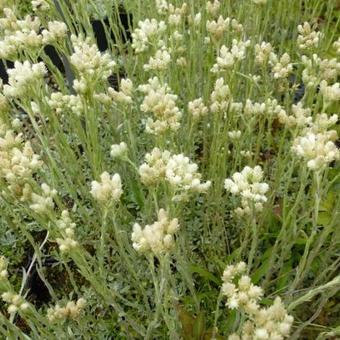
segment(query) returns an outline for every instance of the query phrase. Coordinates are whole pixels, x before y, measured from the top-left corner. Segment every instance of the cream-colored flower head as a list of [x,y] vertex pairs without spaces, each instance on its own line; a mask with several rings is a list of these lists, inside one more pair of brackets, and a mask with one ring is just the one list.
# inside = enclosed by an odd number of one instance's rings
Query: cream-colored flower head
[[120,198],[123,192],[122,189],[122,185],[120,175],[116,173],[111,177],[108,172],[103,172],[100,177],[100,182],[92,181],[91,186],[91,193],[94,198],[100,203],[105,204],[111,202],[117,202]]
[[144,229],[136,222],[133,227],[133,232],[131,237],[133,242],[133,247],[139,252],[150,252],[157,256],[165,253],[170,251],[173,247],[175,242],[174,235],[179,229],[179,224],[177,219],[175,218],[171,220],[169,219],[168,214],[164,209],[160,209],[158,213],[158,217],[157,221],[150,225],[146,225]]

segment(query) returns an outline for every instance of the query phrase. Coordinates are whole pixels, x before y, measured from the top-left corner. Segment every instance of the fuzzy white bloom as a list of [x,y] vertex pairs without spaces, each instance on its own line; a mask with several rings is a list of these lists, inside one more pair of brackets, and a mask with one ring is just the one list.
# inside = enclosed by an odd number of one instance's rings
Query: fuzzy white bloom
[[117,173],[112,176],[107,172],[105,172],[100,175],[101,182],[93,181],[91,183],[91,193],[94,198],[99,202],[105,204],[109,202],[115,202],[119,200],[123,192],[122,189],[122,185],[120,175]]
[[225,19],[221,16],[216,20],[208,20],[206,24],[206,28],[208,32],[212,35],[213,39],[218,40],[229,30],[238,32],[242,32],[243,28],[243,27],[236,19],[232,19],[228,17]]
[[219,54],[217,57],[216,62],[211,69],[211,72],[217,73],[223,71],[232,67],[238,61],[245,59],[247,47],[250,45],[250,40],[244,41],[239,41],[234,38],[232,42],[232,46],[229,50],[224,44],[220,49]]
[[146,19],[146,20],[138,22],[138,28],[136,28],[132,34],[132,46],[136,53],[140,53],[146,51],[148,48],[150,43],[156,42],[159,38],[162,33],[166,31],[166,25],[164,21],[159,22],[155,19]]
[[256,4],[263,5],[267,3],[267,0],[251,0],[252,2]]
[[114,102],[125,104],[130,104],[132,103],[133,85],[132,81],[130,79],[126,78],[127,79],[122,79],[120,83],[120,91],[117,91],[110,87],[108,89],[108,93]]
[[233,140],[237,140],[240,139],[241,135],[242,134],[240,130],[236,130],[232,131],[229,131],[228,134],[229,138]]
[[255,60],[256,64],[260,65],[264,65],[268,63],[270,57],[273,51],[273,48],[271,44],[264,41],[260,43],[262,44],[256,44],[254,48],[255,54]]
[[42,40],[44,44],[52,44],[56,42],[60,42],[64,39],[65,39],[67,32],[67,27],[65,23],[64,22],[56,21],[50,21],[52,22],[48,22],[48,29],[44,29],[42,32],[42,36],[43,36]]
[[201,24],[202,18],[202,13],[200,12],[198,13],[196,13],[193,18],[190,15],[189,18],[189,22],[192,22],[194,26],[199,26]]
[[202,183],[201,180],[201,174],[199,173],[197,164],[191,162],[190,159],[182,154],[173,155],[168,151],[162,151],[158,148],[154,148],[151,153],[146,154],[145,159],[146,163],[142,164],[139,169],[141,180],[144,184],[149,185],[158,183],[162,180],[168,182],[178,194],[173,197],[174,200],[181,200],[187,198],[187,194],[190,192],[194,192],[205,193],[211,185],[210,181]]
[[141,177],[141,181],[146,185],[149,185],[157,183],[165,177],[166,166],[172,154],[168,151],[162,151],[158,148],[154,148],[151,152],[145,155],[145,160],[146,162],[141,165],[139,169],[139,173]]
[[340,152],[334,142],[337,138],[337,133],[333,130],[320,133],[316,133],[309,131],[304,135],[296,138],[293,143],[292,150],[297,156],[303,158],[307,163],[307,167],[313,170],[320,170],[326,167],[330,163],[336,160],[340,160]]
[[81,97],[78,95],[64,95],[60,92],[53,92],[50,97],[47,101],[49,105],[52,109],[56,111],[57,114],[61,114],[65,113],[70,112],[78,116],[80,116],[84,110],[84,109]]
[[3,256],[0,256],[0,282],[8,277],[8,270],[7,272],[8,263],[7,259]]
[[211,112],[226,111],[228,107],[231,100],[231,96],[229,86],[226,84],[224,84],[224,79],[222,78],[218,78],[215,83],[214,90],[211,94],[211,103],[210,108]]
[[307,87],[314,88],[319,84],[321,80],[330,81],[335,81],[340,74],[340,62],[338,62],[336,58],[330,59],[321,59],[317,54],[313,54],[311,58],[309,58],[306,56],[302,56],[301,60],[305,67],[302,73],[302,79],[304,83]]
[[149,112],[153,113],[154,118],[148,118],[146,124],[146,132],[154,134],[160,134],[168,130],[176,131],[180,126],[180,121],[182,114],[176,104],[178,96],[171,93],[171,90],[167,84],[162,85],[157,77],[148,80],[148,84],[141,85],[137,88],[146,95],[145,96],[140,108],[142,112]]
[[340,83],[335,83],[332,85],[328,85],[327,81],[323,80],[320,84],[320,91],[323,96],[323,99],[326,104],[333,102],[339,101],[340,99]]
[[79,318],[86,305],[86,300],[83,298],[81,298],[76,301],[70,301],[63,307],[62,307],[58,304],[52,308],[47,309],[47,317],[50,322],[54,322],[60,320],[70,319],[75,320]]
[[177,59],[176,62],[177,65],[183,67],[187,66],[187,61],[185,57],[181,57]]
[[207,115],[208,111],[208,109],[205,105],[202,98],[198,98],[188,103],[188,111],[192,116],[194,120],[198,120],[203,117]]
[[14,68],[7,70],[9,77],[9,85],[4,85],[3,91],[5,96],[12,97],[21,97],[29,95],[32,95],[32,90],[42,81],[44,77],[47,72],[47,70],[43,62],[35,64],[31,64],[29,61],[25,61],[22,63],[18,61],[15,61]]
[[322,37],[322,33],[317,31],[313,30],[308,22],[304,22],[304,24],[302,25],[298,25],[298,30],[299,34],[297,39],[298,47],[302,50],[306,50],[314,48],[318,46]]
[[74,83],[74,87],[78,92],[83,93],[99,81],[105,81],[112,73],[117,63],[112,58],[109,53],[101,53],[98,48],[97,45],[92,43],[90,38],[83,39],[72,34],[71,39],[74,49],[74,53],[71,55],[70,60],[71,64],[77,73],[77,78]]
[[22,296],[8,291],[4,292],[1,296],[3,301],[9,304],[8,308],[7,309],[8,313],[11,314],[16,313],[18,310],[25,311],[29,308],[30,305],[26,302]]
[[225,269],[222,278],[223,283],[221,289],[222,294],[227,297],[227,301],[226,305],[231,309],[239,309],[243,310],[247,312],[252,312],[253,308],[251,307],[255,304],[256,305],[263,295],[263,291],[260,287],[253,285],[249,276],[245,275],[246,268],[246,264],[243,262],[241,262],[236,265],[228,265]]
[[43,214],[46,213],[54,208],[54,203],[53,198],[57,195],[57,191],[55,189],[51,189],[45,182],[41,186],[42,193],[40,194],[42,195],[32,192],[30,197],[31,203],[29,207],[35,212],[39,214]]
[[280,123],[285,124],[289,127],[300,127],[298,128],[306,127],[310,126],[312,122],[311,109],[309,108],[304,108],[302,103],[300,102],[296,105],[293,104],[291,110],[292,114],[290,115],[287,114],[286,111],[282,110],[278,115],[278,120],[279,118]]
[[62,253],[67,253],[78,246],[78,242],[72,237],[74,236],[73,234],[69,236],[71,237],[60,238],[56,238],[56,241],[59,247],[59,249],[61,252]]
[[169,6],[168,2],[165,0],[155,0],[156,4],[156,9],[157,7],[158,14],[162,15],[167,13]]
[[323,113],[315,115],[314,121],[311,125],[310,131],[312,131],[316,133],[321,132],[326,132],[329,128],[337,123],[339,118],[337,114],[334,114],[330,116],[325,113]]
[[220,9],[221,4],[219,0],[214,0],[213,2],[209,1],[206,4],[206,9],[207,13],[213,16],[216,16],[218,13]]
[[32,0],[31,2],[33,10],[33,11],[37,13],[41,12],[45,12],[49,10],[50,8],[50,6],[46,0]]
[[111,150],[110,154],[112,158],[118,158],[124,156],[127,152],[128,148],[126,143],[124,142],[119,143],[121,144],[115,144],[111,146]]
[[263,210],[263,205],[267,200],[266,194],[269,189],[269,184],[260,181],[263,179],[263,172],[260,166],[256,166],[253,168],[246,166],[241,172],[237,172],[232,175],[232,178],[225,179],[225,189],[234,195],[238,195],[241,196],[241,207],[237,208],[237,213],[242,215],[251,213],[252,210],[259,211]]
[[244,110],[244,114],[248,116],[270,116],[274,117],[284,115],[286,114],[284,109],[279,105],[277,100],[275,99],[268,98],[265,102],[261,103],[252,102],[250,99],[247,99],[243,109]]
[[282,79],[287,78],[289,74],[293,71],[293,66],[291,62],[290,56],[286,53],[284,53],[279,60],[276,55],[272,54],[271,55],[271,59],[270,61],[273,66],[272,67],[272,71],[274,79]]
[[33,175],[42,165],[39,155],[35,154],[29,142],[24,143],[22,139],[22,134],[16,134],[0,121],[0,179],[4,180],[10,192],[16,196],[22,198],[25,183],[31,179]]
[[158,71],[163,71],[167,69],[169,64],[171,61],[171,56],[169,52],[165,49],[160,49],[162,50],[157,50],[157,51],[154,57],[150,57],[150,58],[147,65],[146,63],[143,67],[145,71],[151,71],[149,70]]
[[164,15],[166,15],[169,26],[179,26],[187,12],[188,6],[186,2],[183,3],[181,7],[176,7],[172,4],[168,4],[166,1],[162,0],[156,0],[156,6],[159,14]]
[[131,237],[133,243],[133,247],[139,252],[151,252],[155,255],[158,256],[170,251],[173,247],[175,242],[174,235],[179,229],[179,224],[177,218],[170,220],[168,214],[164,209],[160,209],[158,213],[158,219],[153,224],[144,226],[144,230],[138,223],[134,223],[133,230]]
[[[182,153],[177,155],[173,155],[169,160],[166,166],[165,178],[172,186],[178,190],[186,192],[188,191],[197,192],[203,193],[207,191],[211,185],[211,182],[209,181],[201,183],[201,174],[197,172],[198,168],[197,164],[191,162],[189,158],[184,156]],[[175,199],[180,199],[180,197],[176,197]]]
[[41,23],[40,22],[39,18],[27,15],[23,20],[19,20],[12,9],[8,8],[3,8],[4,17],[0,18],[0,31],[5,33],[3,40],[0,40],[0,59],[10,59],[16,56],[23,51],[29,51],[35,54],[42,44],[42,37],[39,33]]
[[61,214],[61,219],[57,220],[56,224],[62,237],[63,238],[56,238],[56,241],[59,246],[59,250],[63,253],[66,253],[70,251],[78,246],[78,242],[74,239],[75,229],[76,225],[72,220],[68,211],[67,210],[63,210]]
[[223,283],[221,289],[222,294],[227,297],[227,301],[226,306],[231,309],[236,309],[243,313],[246,319],[241,328],[241,336],[233,334],[228,337],[228,340],[273,339],[283,339],[289,337],[294,318],[288,314],[280,298],[276,297],[273,304],[269,307],[262,309],[259,303],[263,295],[263,291],[261,287],[255,285],[251,282],[251,278],[247,275],[245,275],[246,265],[243,261],[235,265],[228,265],[225,270],[222,277]]

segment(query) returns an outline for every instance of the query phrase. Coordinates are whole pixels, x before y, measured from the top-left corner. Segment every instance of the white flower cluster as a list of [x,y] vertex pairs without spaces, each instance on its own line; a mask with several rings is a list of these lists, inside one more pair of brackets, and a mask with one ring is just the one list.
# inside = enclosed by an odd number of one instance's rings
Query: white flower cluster
[[253,168],[246,166],[241,172],[237,172],[232,175],[232,179],[229,178],[225,180],[225,189],[230,192],[234,195],[241,195],[241,207],[239,207],[234,211],[240,216],[251,213],[255,208],[255,211],[262,211],[263,205],[267,200],[266,194],[269,189],[269,184],[260,181],[263,179],[263,172],[260,166],[256,166]]
[[219,0],[214,0],[213,2],[209,1],[206,4],[206,9],[207,13],[213,16],[216,16],[219,12],[221,4]]
[[244,110],[244,114],[248,116],[263,116],[272,117],[281,116],[285,115],[285,110],[281,107],[283,106],[279,105],[277,100],[275,99],[268,98],[266,101],[261,103],[253,102],[249,99],[247,99],[243,109]]
[[106,204],[110,202],[117,202],[120,198],[123,192],[122,189],[122,185],[120,175],[117,173],[112,176],[112,178],[108,172],[103,172],[100,176],[101,182],[93,181],[91,183],[91,191],[90,191],[92,195],[97,201],[101,203]]
[[150,57],[148,63],[143,66],[144,70],[147,71],[153,70],[154,71],[163,71],[167,69],[171,61],[171,56],[168,50],[164,48],[157,50],[157,51],[154,57]]
[[186,194],[189,192],[196,192],[203,193],[207,191],[211,184],[210,180],[203,183],[201,181],[201,174],[197,172],[198,168],[197,164],[191,162],[190,159],[182,154],[173,155],[168,151],[162,151],[155,147],[150,153],[146,154],[145,159],[146,163],[144,163],[140,166],[139,171],[142,182],[147,185],[158,183],[163,180],[169,183],[180,194],[173,197],[174,200],[180,200],[186,198]]
[[208,109],[205,105],[202,98],[198,98],[194,100],[189,102],[188,105],[188,112],[192,115],[193,119],[197,121],[208,114]]
[[60,320],[70,319],[75,320],[79,317],[81,313],[84,309],[86,305],[86,300],[83,298],[79,298],[76,302],[72,301],[67,302],[66,306],[62,307],[58,304],[54,307],[47,310],[47,317],[50,322],[54,322]]
[[272,71],[274,79],[282,79],[287,78],[289,74],[293,71],[293,66],[291,62],[290,56],[286,53],[283,54],[280,59],[274,54],[272,53],[270,58],[270,62],[272,65]]
[[142,112],[152,112],[156,120],[149,117],[146,122],[146,132],[154,134],[159,134],[164,132],[169,129],[173,131],[177,130],[180,126],[180,121],[182,114],[176,104],[178,96],[171,93],[170,87],[166,84],[162,85],[157,77],[148,80],[148,84],[140,85],[138,88],[145,96],[140,108]]
[[28,61],[25,61],[22,63],[18,61],[15,61],[14,68],[7,70],[9,77],[8,81],[9,85],[4,85],[3,91],[5,96],[12,97],[21,97],[31,95],[36,87],[42,81],[44,77],[47,72],[47,70],[43,62],[40,62],[36,64],[32,64]]
[[330,81],[335,81],[340,74],[340,62],[338,62],[336,58],[330,59],[321,59],[317,54],[313,54],[309,59],[308,57],[303,55],[301,58],[304,68],[302,72],[302,79],[305,85],[309,88],[314,88],[319,85],[321,80]]
[[159,22],[155,19],[146,19],[146,20],[138,22],[138,28],[136,28],[132,34],[132,46],[136,53],[140,53],[146,51],[150,44],[157,42],[160,36],[166,29],[166,25],[164,21]]
[[211,112],[220,112],[227,111],[229,104],[231,101],[231,95],[229,86],[226,84],[224,84],[224,78],[220,78],[216,80],[213,91],[210,98],[211,99],[211,103],[210,108]]
[[0,42],[0,59],[11,59],[23,51],[27,52],[30,51],[34,51],[42,46],[42,37],[39,33],[40,26],[41,24],[39,18],[27,15],[24,20],[19,20],[11,8],[3,8],[4,17],[0,19],[0,32],[3,32],[4,37]]
[[285,110],[281,110],[279,114],[278,115],[279,122],[286,125],[291,128],[293,127],[304,128],[311,125],[312,121],[311,110],[310,108],[304,108],[302,103],[300,101],[297,105],[293,104],[291,109],[291,113],[292,114],[288,115]]
[[71,112],[79,117],[84,110],[84,108],[81,97],[78,95],[64,95],[63,93],[59,92],[53,92],[50,97],[47,101],[50,107],[58,114],[63,114],[66,112]]
[[133,243],[133,247],[139,252],[152,252],[156,257],[170,251],[173,247],[175,242],[174,238],[174,234],[179,230],[179,224],[177,218],[170,220],[168,214],[164,209],[160,209],[158,213],[158,219],[153,224],[144,226],[144,229],[137,223],[134,224],[131,238]]
[[105,81],[113,72],[116,63],[112,59],[109,53],[100,53],[96,44],[92,44],[90,38],[83,39],[72,34],[71,39],[74,49],[74,53],[70,56],[70,61],[77,74],[77,78],[74,82],[74,87],[77,92],[82,93],[86,92],[88,89],[99,81]]
[[337,138],[337,134],[335,130],[316,133],[312,131],[308,131],[302,136],[297,137],[293,142],[292,151],[299,157],[303,158],[307,163],[307,167],[312,170],[321,170],[326,167],[329,163],[340,159],[340,152],[334,142]]
[[128,148],[126,143],[124,142],[119,143],[121,144],[115,144],[111,146],[111,150],[110,154],[112,158],[119,158],[123,156],[127,153]]
[[237,140],[241,138],[242,132],[239,130],[232,130],[234,131],[230,131],[229,130],[228,135],[231,140]]
[[188,6],[186,2],[183,3],[181,7],[176,7],[172,4],[170,4],[165,0],[156,0],[156,6],[158,14],[167,16],[169,25],[172,26],[177,26],[181,23],[187,12],[188,8]]
[[[209,181],[201,183],[201,174],[197,172],[198,168],[197,163],[192,163],[188,157],[186,157],[182,154],[172,155],[167,164],[166,171],[166,179],[172,186],[178,190],[186,192],[190,191],[193,192],[203,193],[207,191],[211,185],[211,182]],[[181,195],[174,198],[179,200],[183,197]]]
[[48,28],[43,30],[42,33],[42,40],[44,44],[51,44],[59,42],[62,42],[64,38],[65,39],[67,32],[67,27],[65,23],[64,22],[56,21],[50,21],[52,22],[48,22]]
[[59,250],[63,253],[69,252],[70,250],[75,248],[78,246],[78,242],[74,239],[74,230],[76,226],[76,225],[72,220],[70,217],[69,213],[67,210],[63,210],[61,214],[61,218],[56,222],[58,229],[62,236],[62,238],[57,238],[56,241],[57,242],[59,246]]
[[[263,295],[263,292],[261,288],[257,286],[252,284],[250,277],[245,274],[247,268],[245,262],[240,262],[235,265],[228,265],[225,269],[223,273],[222,279],[223,283],[221,289],[222,294],[228,298],[226,305],[231,309],[242,309],[248,313],[252,313],[258,308],[257,304]],[[236,284],[232,282],[237,278]]]
[[159,148],[154,148],[150,153],[145,154],[145,162],[139,168],[139,175],[140,173],[142,183],[146,185],[152,185],[164,180],[166,171],[166,167],[169,160],[171,156],[170,152],[166,150],[162,152]]
[[[39,214],[47,213],[48,211],[53,210],[54,206],[54,203],[53,198],[57,195],[57,191],[55,189],[51,189],[45,182],[41,186],[41,194],[39,194],[32,192],[30,194],[30,201],[31,203],[29,207],[35,212]],[[31,191],[30,186],[26,185],[24,190],[26,197],[28,193],[25,191]]]
[[215,73],[223,71],[228,69],[232,67],[238,61],[245,59],[247,46],[248,48],[250,44],[250,40],[244,41],[233,39],[232,46],[229,50],[224,44],[220,49],[219,54],[217,57],[217,63],[211,68],[211,72]]
[[46,12],[50,9],[50,6],[46,0],[32,0],[31,2],[33,11],[37,13],[41,13]]
[[112,100],[117,103],[127,104],[131,104],[132,103],[133,85],[132,81],[130,79],[126,78],[127,79],[122,79],[120,83],[120,91],[117,91],[110,87],[108,89],[108,93]]
[[312,131],[316,133],[321,132],[326,132],[329,128],[337,123],[339,118],[337,114],[334,114],[330,116],[325,113],[321,113],[323,114],[316,114],[314,118],[314,122],[310,124],[310,131]]
[[8,277],[8,270],[7,272],[8,263],[7,259],[3,256],[0,256],[0,282]]
[[17,294],[10,292],[4,292],[1,296],[4,302],[8,303],[9,305],[7,309],[8,313],[10,314],[15,313],[19,310],[21,311],[25,311],[30,307],[29,303],[26,302],[23,297]]
[[228,17],[225,19],[221,16],[216,20],[208,20],[206,24],[206,28],[208,32],[212,35],[213,39],[218,40],[229,30],[235,31],[238,32],[242,32],[243,28],[243,27],[236,19],[232,19]]
[[270,59],[271,56],[273,52],[273,48],[271,44],[264,41],[260,43],[262,44],[256,44],[254,48],[255,56],[255,63],[258,65],[266,65]]
[[7,130],[7,128],[4,124],[0,124],[0,143],[0,178],[5,180],[7,186],[11,193],[22,198],[24,185],[42,165],[39,155],[35,154],[29,142],[24,143],[21,134],[16,135],[12,130]]
[[340,83],[335,83],[331,85],[328,85],[327,81],[323,80],[320,84],[320,91],[323,97],[324,103],[326,103],[326,105],[332,102],[335,102],[340,100]]
[[240,335],[235,333],[229,336],[227,340],[282,340],[289,337],[292,325],[294,320],[292,316],[288,315],[284,306],[279,297],[276,298],[272,306],[262,309],[259,303],[263,295],[263,291],[260,287],[253,284],[249,276],[245,275],[246,269],[246,265],[243,261],[235,265],[228,265],[224,271],[222,278],[223,282],[221,290],[222,294],[227,297],[227,301],[226,305],[231,309],[237,309],[245,314],[246,320],[242,326]]
[[168,2],[165,0],[155,0],[157,10],[158,14],[163,15],[167,14],[167,13],[169,6]]
[[308,22],[304,22],[303,25],[298,25],[298,30],[299,34],[297,39],[298,47],[302,50],[306,50],[318,47],[319,44],[322,37],[322,33],[318,31],[313,30]]

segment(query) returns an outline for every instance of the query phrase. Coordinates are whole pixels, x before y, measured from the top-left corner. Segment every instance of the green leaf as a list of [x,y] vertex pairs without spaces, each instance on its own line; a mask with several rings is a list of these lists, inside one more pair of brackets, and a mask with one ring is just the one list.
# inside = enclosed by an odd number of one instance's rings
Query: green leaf
[[322,211],[320,212],[319,213],[317,223],[320,225],[325,226],[330,224],[332,220],[332,214],[331,216],[330,212]]
[[219,286],[220,284],[221,286],[222,281],[221,279],[215,276],[205,269],[197,265],[190,265],[189,268],[192,273],[196,273],[198,274],[207,281],[213,282]]
[[194,339],[203,339],[205,332],[205,316],[203,311],[201,311],[196,318],[193,328],[193,331]]
[[251,277],[253,282],[253,283],[257,284],[263,276],[270,270],[270,261],[271,260],[267,259],[263,262],[262,266],[257,269]]

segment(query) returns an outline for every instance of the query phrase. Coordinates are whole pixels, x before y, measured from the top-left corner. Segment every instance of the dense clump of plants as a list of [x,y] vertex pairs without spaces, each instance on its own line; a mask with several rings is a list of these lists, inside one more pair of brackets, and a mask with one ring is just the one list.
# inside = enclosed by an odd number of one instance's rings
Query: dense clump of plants
[[339,336],[340,240],[340,194],[338,105],[340,100],[340,39],[339,35],[340,5],[336,0],[266,0],[184,1],[174,0],[76,1],[44,0],[22,1],[0,0],[0,57],[2,65],[0,89],[0,332],[5,339],[269,339],[334,339]]

